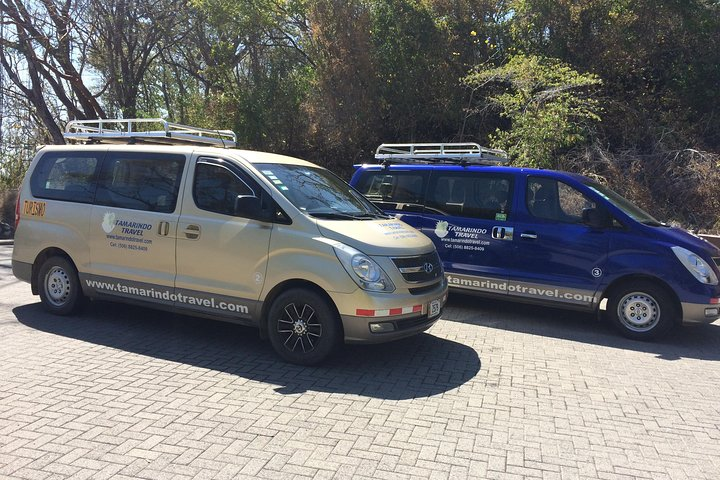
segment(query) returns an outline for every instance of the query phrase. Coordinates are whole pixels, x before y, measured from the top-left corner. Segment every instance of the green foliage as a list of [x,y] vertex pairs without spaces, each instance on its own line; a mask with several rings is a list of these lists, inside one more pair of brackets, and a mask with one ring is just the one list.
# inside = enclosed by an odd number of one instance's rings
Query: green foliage
[[311,87],[303,109],[307,113],[309,140],[316,150],[311,158],[339,172],[348,172],[358,151],[377,143],[381,123],[376,66],[372,58],[371,27],[370,13],[366,3],[360,0],[320,0],[311,3],[308,16],[309,30],[306,41],[311,46],[310,53],[313,60]]
[[187,10],[182,12],[187,28],[185,41],[163,47],[163,61],[155,78],[162,95],[162,101],[156,108],[185,123],[212,128],[227,128],[236,131],[240,145],[247,148],[288,152],[302,150],[305,146],[302,107],[312,75],[308,68],[308,59],[301,44],[305,6],[303,0],[242,2],[222,0],[192,0]]
[[716,149],[720,144],[720,128],[716,119],[718,112],[717,94],[720,74],[720,2],[708,0],[514,0],[508,3],[513,13],[509,26],[511,42],[518,51],[560,59],[581,71],[592,71],[603,79],[602,96],[604,100],[603,130],[599,132],[600,141],[612,145],[612,149],[635,148],[650,150],[655,148],[660,137],[667,148],[684,148],[689,144],[705,144]]
[[0,138],[0,192],[14,190],[20,187],[26,171],[35,153],[37,146],[47,141],[47,133],[35,125],[33,121],[25,119],[18,119],[15,115],[23,112],[11,111],[6,107],[6,117],[0,125],[2,134]]
[[457,73],[451,66],[453,62],[453,52],[449,50],[447,32],[440,18],[436,17],[428,4],[415,0],[379,0],[371,3],[371,25],[372,57],[377,73],[376,81],[380,107],[379,115],[385,126],[383,134],[395,138],[414,139],[434,130],[445,121],[448,114],[457,119],[452,107],[459,107],[449,102],[454,96],[457,89]]
[[[26,106],[19,118],[34,118],[55,141],[61,141],[62,124],[69,118],[124,115],[163,117],[186,124],[236,130],[241,146],[303,156],[347,175],[353,163],[368,161],[379,142],[472,141],[505,148],[523,165],[572,166],[585,157],[583,172],[601,172],[599,158],[625,158],[621,153],[634,152],[639,163],[689,149],[707,152],[720,151],[720,2],[716,0],[361,0],[112,0],[97,2],[48,0],[41,2],[8,2],[6,27],[0,34],[0,52],[6,56],[5,77],[6,98]],[[5,130],[0,137],[4,164],[16,148]],[[27,90],[16,72],[31,72],[31,63],[40,72]],[[33,12],[27,19],[16,14],[25,3]],[[48,16],[54,5],[66,12],[53,20]],[[589,155],[600,146],[604,155]],[[614,180],[628,173],[619,168]]]
[[23,149],[9,149],[4,151],[0,151],[0,192],[18,189],[20,185],[29,164],[29,158],[32,158],[32,153],[28,152]]
[[488,92],[485,100],[500,111],[500,116],[509,121],[509,128],[498,128],[491,138],[494,147],[505,149],[515,161],[521,165],[549,168],[556,166],[555,156],[563,151],[582,143],[589,138],[591,124],[600,121],[600,102],[591,95],[593,87],[600,85],[601,81],[596,75],[579,73],[558,60],[526,55],[515,55],[505,65],[490,69],[478,70],[465,77],[464,81],[468,86]]

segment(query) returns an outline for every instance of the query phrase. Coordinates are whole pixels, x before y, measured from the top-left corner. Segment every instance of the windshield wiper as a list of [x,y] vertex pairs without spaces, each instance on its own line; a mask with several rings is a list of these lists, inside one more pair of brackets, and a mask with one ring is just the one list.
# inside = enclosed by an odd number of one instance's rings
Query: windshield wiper
[[327,212],[323,211],[321,212],[306,212],[311,216],[319,218],[334,219],[339,219],[352,220],[359,219],[352,215],[347,214],[339,212]]
[[353,214],[336,211],[332,212],[322,211],[312,211],[307,213],[313,217],[331,219],[358,220],[380,218],[390,218],[381,214],[369,213],[363,213]]
[[357,218],[368,219],[372,218],[373,219],[384,219],[393,218],[389,215],[377,213],[368,212],[366,213],[361,213],[354,216]]

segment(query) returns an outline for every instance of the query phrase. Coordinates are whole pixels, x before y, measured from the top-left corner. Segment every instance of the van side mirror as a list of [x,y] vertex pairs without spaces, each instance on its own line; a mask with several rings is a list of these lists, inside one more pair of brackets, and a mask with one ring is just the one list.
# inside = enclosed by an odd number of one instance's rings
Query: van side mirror
[[235,199],[234,210],[234,215],[247,218],[258,219],[262,212],[260,198],[255,196],[240,195]]
[[258,220],[264,222],[269,222],[287,224],[292,223],[289,217],[282,211],[274,200],[263,193],[261,197],[246,195],[241,195],[237,196],[234,206],[234,215],[240,217]]
[[605,209],[595,208],[587,208],[582,210],[582,222],[592,228],[599,229],[609,228],[612,224],[612,216]]

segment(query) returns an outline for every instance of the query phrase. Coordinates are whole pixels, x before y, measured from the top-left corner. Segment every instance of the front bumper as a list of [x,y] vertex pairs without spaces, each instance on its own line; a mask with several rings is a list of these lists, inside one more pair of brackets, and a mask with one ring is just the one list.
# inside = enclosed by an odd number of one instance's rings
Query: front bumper
[[[446,282],[442,281],[437,288],[422,295],[402,294],[378,294],[359,290],[351,294],[332,294],[341,316],[344,332],[344,339],[346,343],[383,343],[414,335],[426,330],[439,319],[447,299],[448,291]],[[439,302],[439,310],[431,313],[431,306],[432,302]],[[382,324],[380,331],[371,331],[371,324]]]
[[[426,315],[405,318],[381,319],[370,319],[367,317],[345,316],[341,316],[345,333],[345,343],[364,343],[368,344],[389,342],[418,334],[428,329],[440,318],[440,313],[431,319]],[[392,331],[381,333],[374,333],[370,331],[370,323],[391,323],[395,329]]]
[[720,304],[704,304],[686,303],[681,303],[682,309],[682,321],[683,325],[711,323],[720,318]]

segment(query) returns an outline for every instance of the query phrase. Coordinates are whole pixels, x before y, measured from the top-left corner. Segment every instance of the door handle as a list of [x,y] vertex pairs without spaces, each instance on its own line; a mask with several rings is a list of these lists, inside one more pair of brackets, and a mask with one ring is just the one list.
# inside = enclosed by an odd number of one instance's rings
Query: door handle
[[491,236],[495,239],[508,241],[512,241],[513,237],[513,227],[496,226],[492,228]]
[[532,232],[525,232],[520,234],[521,238],[528,239],[537,239],[537,234],[536,234]]
[[185,226],[184,233],[186,238],[193,240],[199,239],[201,230],[199,225],[192,224]]
[[162,236],[166,236],[169,234],[170,224],[169,222],[165,221],[160,221],[158,225],[158,235]]

